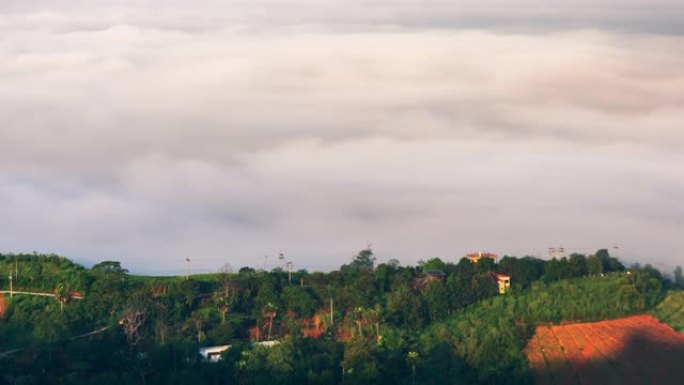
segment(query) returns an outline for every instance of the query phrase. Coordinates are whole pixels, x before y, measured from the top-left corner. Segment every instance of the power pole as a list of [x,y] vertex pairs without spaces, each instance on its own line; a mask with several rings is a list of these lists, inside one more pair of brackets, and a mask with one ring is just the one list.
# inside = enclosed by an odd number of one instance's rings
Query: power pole
[[189,258],[185,258],[186,262],[186,274],[185,279],[187,280],[189,279],[190,265],[191,259]]
[[11,271],[9,276],[10,292],[10,297],[13,298],[13,284]]
[[334,325],[334,306],[333,299],[334,298],[330,297],[330,309],[331,325]]
[[285,268],[285,257],[283,253],[281,252],[278,257],[278,258],[280,262],[280,266],[281,270],[284,270]]
[[562,247],[550,247],[548,248],[549,252],[549,258],[560,258],[564,257],[565,253],[565,248],[561,246]]
[[291,262],[287,262],[288,272],[288,283],[291,284],[292,277],[292,273],[293,263]]

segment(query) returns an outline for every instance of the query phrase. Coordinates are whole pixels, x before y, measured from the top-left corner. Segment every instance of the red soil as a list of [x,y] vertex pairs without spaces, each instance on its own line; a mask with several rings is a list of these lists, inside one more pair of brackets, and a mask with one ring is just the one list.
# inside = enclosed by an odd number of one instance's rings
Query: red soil
[[7,309],[7,303],[3,295],[0,295],[0,319],[4,319]]
[[684,384],[684,335],[676,332],[668,326],[647,315],[640,315],[614,320],[590,323],[537,327],[534,337],[529,342],[525,350],[537,384],[546,385],[579,384],[585,385],[638,384]]

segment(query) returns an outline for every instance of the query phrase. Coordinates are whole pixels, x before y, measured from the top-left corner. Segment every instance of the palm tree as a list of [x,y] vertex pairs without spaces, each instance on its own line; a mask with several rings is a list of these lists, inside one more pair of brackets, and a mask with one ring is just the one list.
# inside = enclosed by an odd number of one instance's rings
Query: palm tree
[[273,323],[273,321],[277,314],[277,308],[273,303],[269,302],[268,302],[264,308],[263,312],[262,313],[264,317],[269,319],[269,324],[268,331],[267,340],[271,340],[271,335]]
[[354,309],[355,321],[356,323],[358,328],[359,336],[362,336],[362,326],[364,319],[364,315],[365,309],[362,307],[357,307]]
[[412,384],[415,385],[416,366],[419,360],[419,355],[417,352],[413,351],[409,351],[407,355],[407,360],[411,366],[412,370]]
[[64,283],[60,283],[55,290],[55,296],[56,300],[60,303],[60,308],[61,312],[63,312],[64,306],[68,301],[70,297],[69,296],[69,291],[67,285]]
[[367,309],[366,315],[365,316],[375,329],[376,339],[380,340],[380,329],[381,315],[381,311],[379,306],[376,306],[376,308]]

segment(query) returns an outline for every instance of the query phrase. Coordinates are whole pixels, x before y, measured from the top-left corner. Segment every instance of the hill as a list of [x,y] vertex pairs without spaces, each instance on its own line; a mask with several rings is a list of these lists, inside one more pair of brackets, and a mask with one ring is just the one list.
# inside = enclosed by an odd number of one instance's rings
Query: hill
[[665,299],[649,313],[661,321],[671,326],[675,330],[681,333],[684,333],[684,292],[674,290],[669,292]]
[[535,282],[529,290],[495,298],[474,305],[444,321],[432,326],[423,339],[429,341],[445,341],[454,346],[456,355],[477,371],[479,380],[484,382],[501,384],[508,383],[513,384],[531,382],[530,373],[523,349],[539,324],[557,324],[604,320],[642,312],[657,304],[662,298],[662,287],[660,281],[646,272],[629,272],[603,276],[588,277],[551,283]]
[[[10,382],[26,383],[117,384],[227,383],[258,384],[373,384],[426,385],[450,383],[523,383],[531,379],[523,349],[537,324],[597,320],[623,316],[651,308],[660,300],[665,282],[657,271],[648,267],[628,270],[604,251],[588,257],[580,255],[546,261],[530,257],[487,259],[474,263],[464,257],[457,264],[434,258],[415,266],[401,266],[395,262],[376,264],[371,250],[363,250],[348,263],[329,273],[298,271],[290,275],[279,269],[267,272],[242,267],[237,274],[227,269],[220,273],[185,277],[148,277],[131,275],[118,261],[102,261],[88,270],[61,257],[50,255],[5,255],[0,258],[0,268],[9,268],[23,288],[45,293],[49,296],[5,295],[4,319],[0,320],[0,372],[13,374]],[[208,365],[198,353],[200,347],[230,345],[217,364]],[[499,294],[498,273],[513,276],[513,285],[507,294]],[[63,294],[78,290],[83,299],[79,301]]]

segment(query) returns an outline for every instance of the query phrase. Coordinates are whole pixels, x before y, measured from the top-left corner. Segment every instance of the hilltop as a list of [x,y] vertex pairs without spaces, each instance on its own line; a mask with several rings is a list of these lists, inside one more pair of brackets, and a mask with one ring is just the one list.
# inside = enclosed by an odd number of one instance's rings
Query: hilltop
[[[278,269],[268,272],[244,268],[235,273],[226,267],[221,273],[184,277],[155,277],[133,276],[117,261],[104,261],[88,269],[55,255],[0,255],[0,271],[14,270],[14,290],[40,291],[54,296],[4,295],[5,304],[0,329],[0,370],[12,374],[10,380],[38,384],[59,382],[79,384],[167,383],[197,383],[300,384],[370,383],[417,384],[466,383],[524,383],[532,380],[523,348],[538,324],[604,320],[647,311],[659,303],[672,283],[650,266],[627,269],[603,249],[590,256],[578,255],[546,261],[530,257],[484,258],[475,263],[466,257],[454,264],[433,258],[417,266],[400,266],[397,262],[376,265],[372,251],[365,249],[337,270],[329,273],[298,271],[291,274]],[[198,353],[201,346],[229,346],[216,364],[206,364]],[[512,285],[502,294],[497,278],[504,275],[512,278]],[[278,341],[264,345],[253,345],[258,341]],[[78,293],[82,299],[76,300],[69,293]]]

